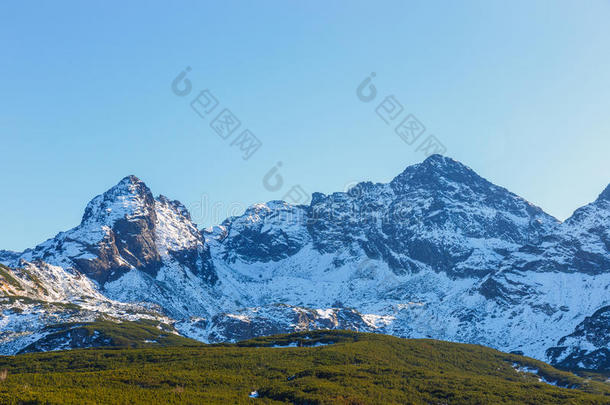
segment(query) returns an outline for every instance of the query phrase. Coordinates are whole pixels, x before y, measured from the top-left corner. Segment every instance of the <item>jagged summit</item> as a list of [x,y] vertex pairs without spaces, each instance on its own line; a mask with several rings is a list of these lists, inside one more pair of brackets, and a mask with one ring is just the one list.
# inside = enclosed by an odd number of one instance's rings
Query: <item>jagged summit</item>
[[102,194],[98,195],[89,202],[85,210],[81,223],[85,224],[93,221],[100,224],[104,224],[110,226],[117,220],[126,217],[132,217],[149,215],[154,208],[154,198],[150,190],[145,183],[135,176],[131,175],[125,177],[118,183]]
[[119,197],[125,195],[146,194],[150,192],[150,190],[144,182],[135,175],[128,175],[123,178],[114,186],[110,188],[105,192],[101,195],[106,195],[110,196]]
[[140,183],[143,181],[138,178],[138,177],[132,174],[127,176],[126,176],[122,179],[120,183],[127,182],[129,182],[133,184]]
[[446,156],[438,154],[433,154],[420,163],[407,166],[403,172],[395,177],[397,178],[401,177],[404,173],[409,173],[427,171],[434,171],[440,174],[447,172],[467,170],[472,171],[470,168],[458,161]]
[[122,192],[129,194],[132,194],[138,192],[146,192],[146,190],[150,191],[149,190],[146,184],[141,179],[134,175],[128,175],[123,178],[114,186],[108,189],[104,194],[111,194],[118,195]]
[[[591,324],[584,325],[593,332],[584,336],[573,333],[580,322],[600,308],[610,305],[610,208],[610,185],[595,202],[580,209],[563,224],[513,193],[486,180],[466,165],[448,157],[433,155],[422,162],[408,167],[388,184],[361,182],[347,192],[314,193],[310,206],[274,201],[253,205],[242,214],[228,218],[210,232],[199,232],[183,205],[162,195],[155,199],[150,189],[136,176],[128,176],[89,203],[81,224],[21,254],[0,251],[0,263],[28,262],[5,277],[0,271],[0,287],[14,295],[18,288],[9,284],[15,278],[23,288],[44,291],[35,284],[53,274],[52,294],[66,300],[93,295],[85,282],[71,293],[67,285],[82,277],[99,294],[120,304],[142,303],[171,317],[180,333],[209,343],[317,327],[367,330],[407,337],[427,337],[488,345],[506,351],[519,350],[530,356],[559,362],[591,356],[589,364],[599,364],[596,349],[610,350],[598,337],[608,335]],[[24,329],[44,337],[44,327],[58,321],[54,314],[32,323],[34,306],[11,313],[9,327],[20,337]],[[93,304],[109,308],[116,305],[93,297]],[[63,318],[75,320],[71,312]]]
[[480,176],[469,167],[451,158],[436,154],[429,157],[421,163],[409,166],[399,175],[394,178],[390,184],[395,191],[400,192],[405,191],[411,188],[419,188],[442,191],[445,190],[454,190],[457,185],[464,185],[477,192],[483,192],[495,186]]
[[429,157],[421,163],[407,167],[402,173],[391,181],[390,185],[396,194],[407,196],[412,193],[425,194],[434,201],[434,205],[438,208],[451,206],[454,202],[466,202],[474,208],[488,207],[497,210],[514,213],[523,218],[530,217],[548,224],[555,224],[559,221],[541,209],[503,187],[496,185],[482,177],[469,167],[449,157],[436,154]]
[[466,167],[465,165],[458,161],[450,157],[444,155],[438,154],[433,154],[428,157],[421,163],[424,165],[432,165],[441,167],[444,166],[455,166]]
[[[104,286],[134,271],[154,278],[164,269],[173,267],[178,271],[187,268],[207,282],[215,281],[214,269],[209,263],[209,253],[204,245],[203,236],[192,222],[188,210],[178,201],[171,200],[161,194],[156,200],[151,191],[141,179],[129,174],[108,190],[92,199],[87,205],[80,224],[76,227],[61,233],[19,256],[4,254],[0,257],[3,261],[17,264],[21,258],[27,261],[43,260],[49,264],[79,271]],[[132,291],[131,295],[144,293]]]

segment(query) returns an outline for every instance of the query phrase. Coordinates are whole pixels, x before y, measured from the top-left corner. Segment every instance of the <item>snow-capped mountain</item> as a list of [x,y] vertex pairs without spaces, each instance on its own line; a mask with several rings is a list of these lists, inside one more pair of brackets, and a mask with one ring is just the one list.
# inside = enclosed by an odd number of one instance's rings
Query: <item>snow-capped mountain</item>
[[0,265],[0,308],[2,312],[0,319],[0,354],[13,354],[43,339],[54,331],[47,327],[55,325],[64,325],[75,322],[92,322],[98,320],[120,321],[125,320],[153,320],[169,324],[170,319],[161,314],[158,307],[114,301],[101,294],[93,281],[72,268],[66,269],[40,261],[28,262],[21,260],[17,268],[11,269]]
[[[258,204],[210,229],[200,232],[181,203],[160,196],[155,199],[147,186],[132,175],[89,203],[80,225],[22,253],[0,251],[0,261],[9,266],[2,289],[6,297],[25,294],[8,288],[9,278],[28,279],[27,274],[58,274],[50,282],[53,292],[39,299],[77,302],[75,297],[86,295],[91,301],[115,303],[109,306],[131,305],[130,319],[153,316],[170,320],[183,335],[207,342],[238,340],[260,335],[316,328],[343,328],[483,344],[506,351],[514,351],[570,367],[608,368],[607,312],[610,299],[610,186],[596,201],[576,211],[570,219],[562,223],[516,195],[481,178],[473,170],[449,158],[433,155],[420,164],[410,166],[388,184],[362,182],[345,193],[313,194],[310,206],[293,205],[280,201]],[[34,335],[51,320],[39,317],[22,330]],[[53,280],[85,279],[74,287]]]
[[[74,269],[90,278],[105,295],[114,299],[130,302],[146,301],[161,305],[166,313],[179,317],[192,312],[200,315],[206,313],[207,301],[204,306],[201,302],[209,286],[217,280],[209,252],[201,233],[192,222],[185,207],[177,201],[171,201],[164,196],[154,197],[146,185],[134,176],[128,176],[105,193],[94,198],[87,206],[80,225],[51,239],[5,263],[14,267],[22,260],[30,262],[37,260],[67,269]],[[182,285],[186,283],[196,291],[184,292]]]
[[134,176],[128,176],[108,191],[94,198],[87,206],[80,225],[45,242],[33,249],[25,251],[19,258],[30,261],[37,259],[66,268],[75,268],[101,285],[118,279],[134,268],[154,277],[162,267],[172,262],[176,262],[192,270],[208,282],[214,281],[215,276],[209,265],[209,253],[205,247],[200,233],[192,222],[186,208],[177,201],[171,201],[162,195],[155,199],[146,185]]

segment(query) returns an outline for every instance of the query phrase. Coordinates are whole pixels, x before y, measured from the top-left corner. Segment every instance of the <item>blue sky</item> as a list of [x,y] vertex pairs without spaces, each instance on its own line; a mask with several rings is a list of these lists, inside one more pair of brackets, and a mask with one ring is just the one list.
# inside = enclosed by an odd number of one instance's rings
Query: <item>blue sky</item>
[[[295,184],[307,191],[334,192],[363,179],[383,183],[426,156],[413,145],[407,145],[375,112],[376,105],[391,94],[427,128],[423,138],[433,133],[447,149],[446,154],[472,167],[482,176],[517,193],[561,219],[595,198],[610,181],[610,23],[610,1],[481,1],[469,2],[431,1],[298,1],[146,2],[11,2],[0,4],[0,92],[0,132],[2,147],[0,218],[0,248],[21,250],[78,224],[87,202],[131,173],[143,179],[153,191],[184,202],[197,222],[206,226],[253,203],[281,198]],[[242,124],[262,141],[262,147],[246,161],[237,147],[215,133],[208,125],[220,108],[229,108]],[[218,109],[202,120],[189,104],[205,88],[219,100]],[[171,91],[171,82],[187,65],[193,93],[181,98]],[[378,96],[367,104],[356,98],[356,88],[372,71]],[[263,187],[262,178],[278,161],[284,186],[273,192]]]

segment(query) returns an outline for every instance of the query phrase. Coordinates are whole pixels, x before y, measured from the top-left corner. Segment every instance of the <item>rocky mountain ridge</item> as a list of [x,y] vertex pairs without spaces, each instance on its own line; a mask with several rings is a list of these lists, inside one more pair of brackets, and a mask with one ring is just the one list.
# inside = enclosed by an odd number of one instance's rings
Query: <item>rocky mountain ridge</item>
[[[610,186],[592,203],[577,210],[572,217],[562,223],[520,197],[478,176],[473,170],[450,158],[434,155],[419,164],[411,166],[387,184],[361,182],[345,193],[313,194],[310,206],[294,205],[279,201],[253,205],[241,216],[231,217],[212,229],[199,232],[184,205],[161,196],[155,198],[145,184],[131,175],[89,203],[80,225],[22,253],[0,251],[0,262],[10,267],[1,288],[6,298],[22,294],[4,287],[10,279],[47,271],[45,266],[85,279],[88,283],[54,300],[79,304],[74,297],[86,295],[93,300],[131,305],[130,321],[140,316],[165,320],[186,336],[206,342],[233,341],[260,335],[319,328],[340,328],[385,333],[406,337],[426,337],[487,345],[505,351],[518,351],[537,358],[572,367],[607,369],[608,342],[604,337],[605,308],[610,305]],[[20,333],[34,335],[53,322],[22,306],[20,315],[11,313],[17,326],[20,318],[30,320]],[[19,348],[7,333],[5,353]],[[45,282],[60,290],[66,287],[54,279]],[[13,311],[9,302],[2,307],[3,314]],[[112,313],[118,322],[124,316]],[[4,332],[15,326],[2,326]]]

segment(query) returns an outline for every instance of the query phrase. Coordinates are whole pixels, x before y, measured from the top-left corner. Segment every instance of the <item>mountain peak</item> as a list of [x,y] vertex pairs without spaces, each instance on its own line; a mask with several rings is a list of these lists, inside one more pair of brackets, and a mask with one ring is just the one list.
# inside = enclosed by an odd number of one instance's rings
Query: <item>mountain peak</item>
[[433,154],[427,158],[420,164],[414,166],[418,166],[422,169],[431,169],[442,172],[465,172],[474,173],[474,171],[467,166],[456,160],[449,157],[438,154]]
[[106,196],[113,197],[133,195],[140,195],[151,194],[150,190],[144,182],[134,175],[128,175],[119,181],[116,185],[112,187],[101,195]]
[[421,163],[409,166],[399,175],[392,180],[391,184],[396,190],[403,189],[408,185],[426,188],[436,188],[447,183],[447,181],[468,184],[486,182],[470,168],[460,162],[448,157],[437,154],[433,154]]
[[134,184],[143,183],[137,176],[133,175],[129,175],[125,177],[117,184]]
[[445,164],[448,162],[453,162],[460,163],[449,157],[443,156],[445,155],[436,154],[432,154],[423,161],[424,164]]
[[93,220],[104,223],[110,223],[119,218],[127,216],[136,216],[144,214],[149,211],[154,209],[154,199],[150,190],[143,181],[134,175],[130,175],[125,177],[117,184],[105,192],[92,199],[86,207],[82,222],[86,222]]

